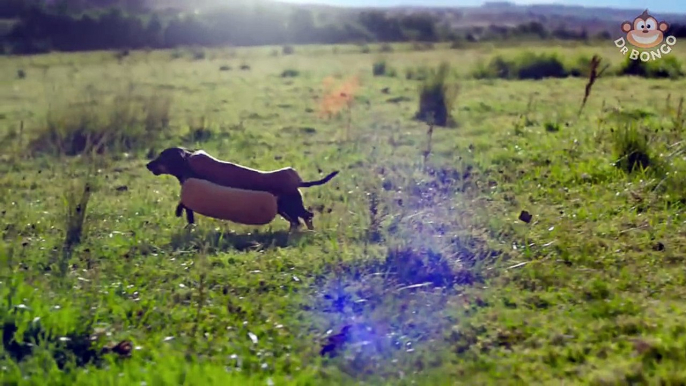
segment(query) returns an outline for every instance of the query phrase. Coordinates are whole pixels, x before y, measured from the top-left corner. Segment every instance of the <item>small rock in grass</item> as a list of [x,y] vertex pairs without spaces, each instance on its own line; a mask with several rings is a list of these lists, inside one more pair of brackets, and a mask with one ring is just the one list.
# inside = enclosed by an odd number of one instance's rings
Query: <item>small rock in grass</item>
[[530,223],[533,217],[529,212],[524,210],[523,212],[522,210],[519,216],[519,220],[520,220],[526,223]]

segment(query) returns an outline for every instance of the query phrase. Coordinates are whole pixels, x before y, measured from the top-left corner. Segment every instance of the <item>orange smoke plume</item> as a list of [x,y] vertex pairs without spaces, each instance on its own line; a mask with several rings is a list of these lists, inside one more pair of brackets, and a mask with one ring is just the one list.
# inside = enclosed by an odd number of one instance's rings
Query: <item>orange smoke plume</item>
[[319,113],[320,117],[330,117],[338,113],[344,108],[352,103],[355,94],[359,88],[359,78],[356,76],[346,80],[339,85],[335,85],[335,79],[331,77],[328,77],[323,80],[324,95],[319,106]]

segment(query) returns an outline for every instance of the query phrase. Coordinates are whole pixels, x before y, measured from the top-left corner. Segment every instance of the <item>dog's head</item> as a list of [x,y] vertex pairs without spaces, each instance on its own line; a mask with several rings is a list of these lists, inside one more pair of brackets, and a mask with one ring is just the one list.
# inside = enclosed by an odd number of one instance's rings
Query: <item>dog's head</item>
[[167,174],[172,175],[180,179],[183,175],[186,168],[186,161],[191,152],[184,148],[180,147],[172,147],[164,150],[154,159],[146,164],[146,168],[156,176],[163,174]]

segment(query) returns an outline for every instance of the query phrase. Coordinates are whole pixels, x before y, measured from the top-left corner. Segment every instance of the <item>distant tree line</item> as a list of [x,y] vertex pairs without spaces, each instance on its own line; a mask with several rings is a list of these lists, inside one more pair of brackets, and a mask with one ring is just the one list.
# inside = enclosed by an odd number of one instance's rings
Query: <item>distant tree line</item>
[[[0,0],[0,19],[13,19],[18,20],[5,36],[0,37],[0,49],[6,53],[23,54],[46,52],[51,50],[66,51],[108,50],[112,49],[173,48],[183,46],[216,46],[229,45],[240,46],[305,44],[316,43],[321,44],[419,41],[423,42],[499,40],[517,38],[584,40],[591,38],[585,30],[571,30],[563,28],[550,29],[538,22],[525,23],[515,27],[494,26],[474,29],[464,33],[450,28],[437,17],[427,13],[414,13],[403,15],[392,15],[379,11],[344,11],[325,13],[315,13],[305,8],[295,7],[290,8],[263,6],[225,8],[199,14],[148,10],[143,0],[51,0]],[[680,39],[686,32],[686,26],[671,26],[671,33]],[[602,38],[610,39],[610,33],[605,33]]]

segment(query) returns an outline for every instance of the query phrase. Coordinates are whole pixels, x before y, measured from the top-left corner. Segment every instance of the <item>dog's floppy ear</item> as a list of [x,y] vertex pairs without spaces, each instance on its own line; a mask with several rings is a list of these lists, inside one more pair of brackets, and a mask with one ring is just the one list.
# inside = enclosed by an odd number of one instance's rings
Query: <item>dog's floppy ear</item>
[[183,147],[177,147],[177,153],[180,158],[183,162],[187,161],[189,157],[193,155],[193,152]]

